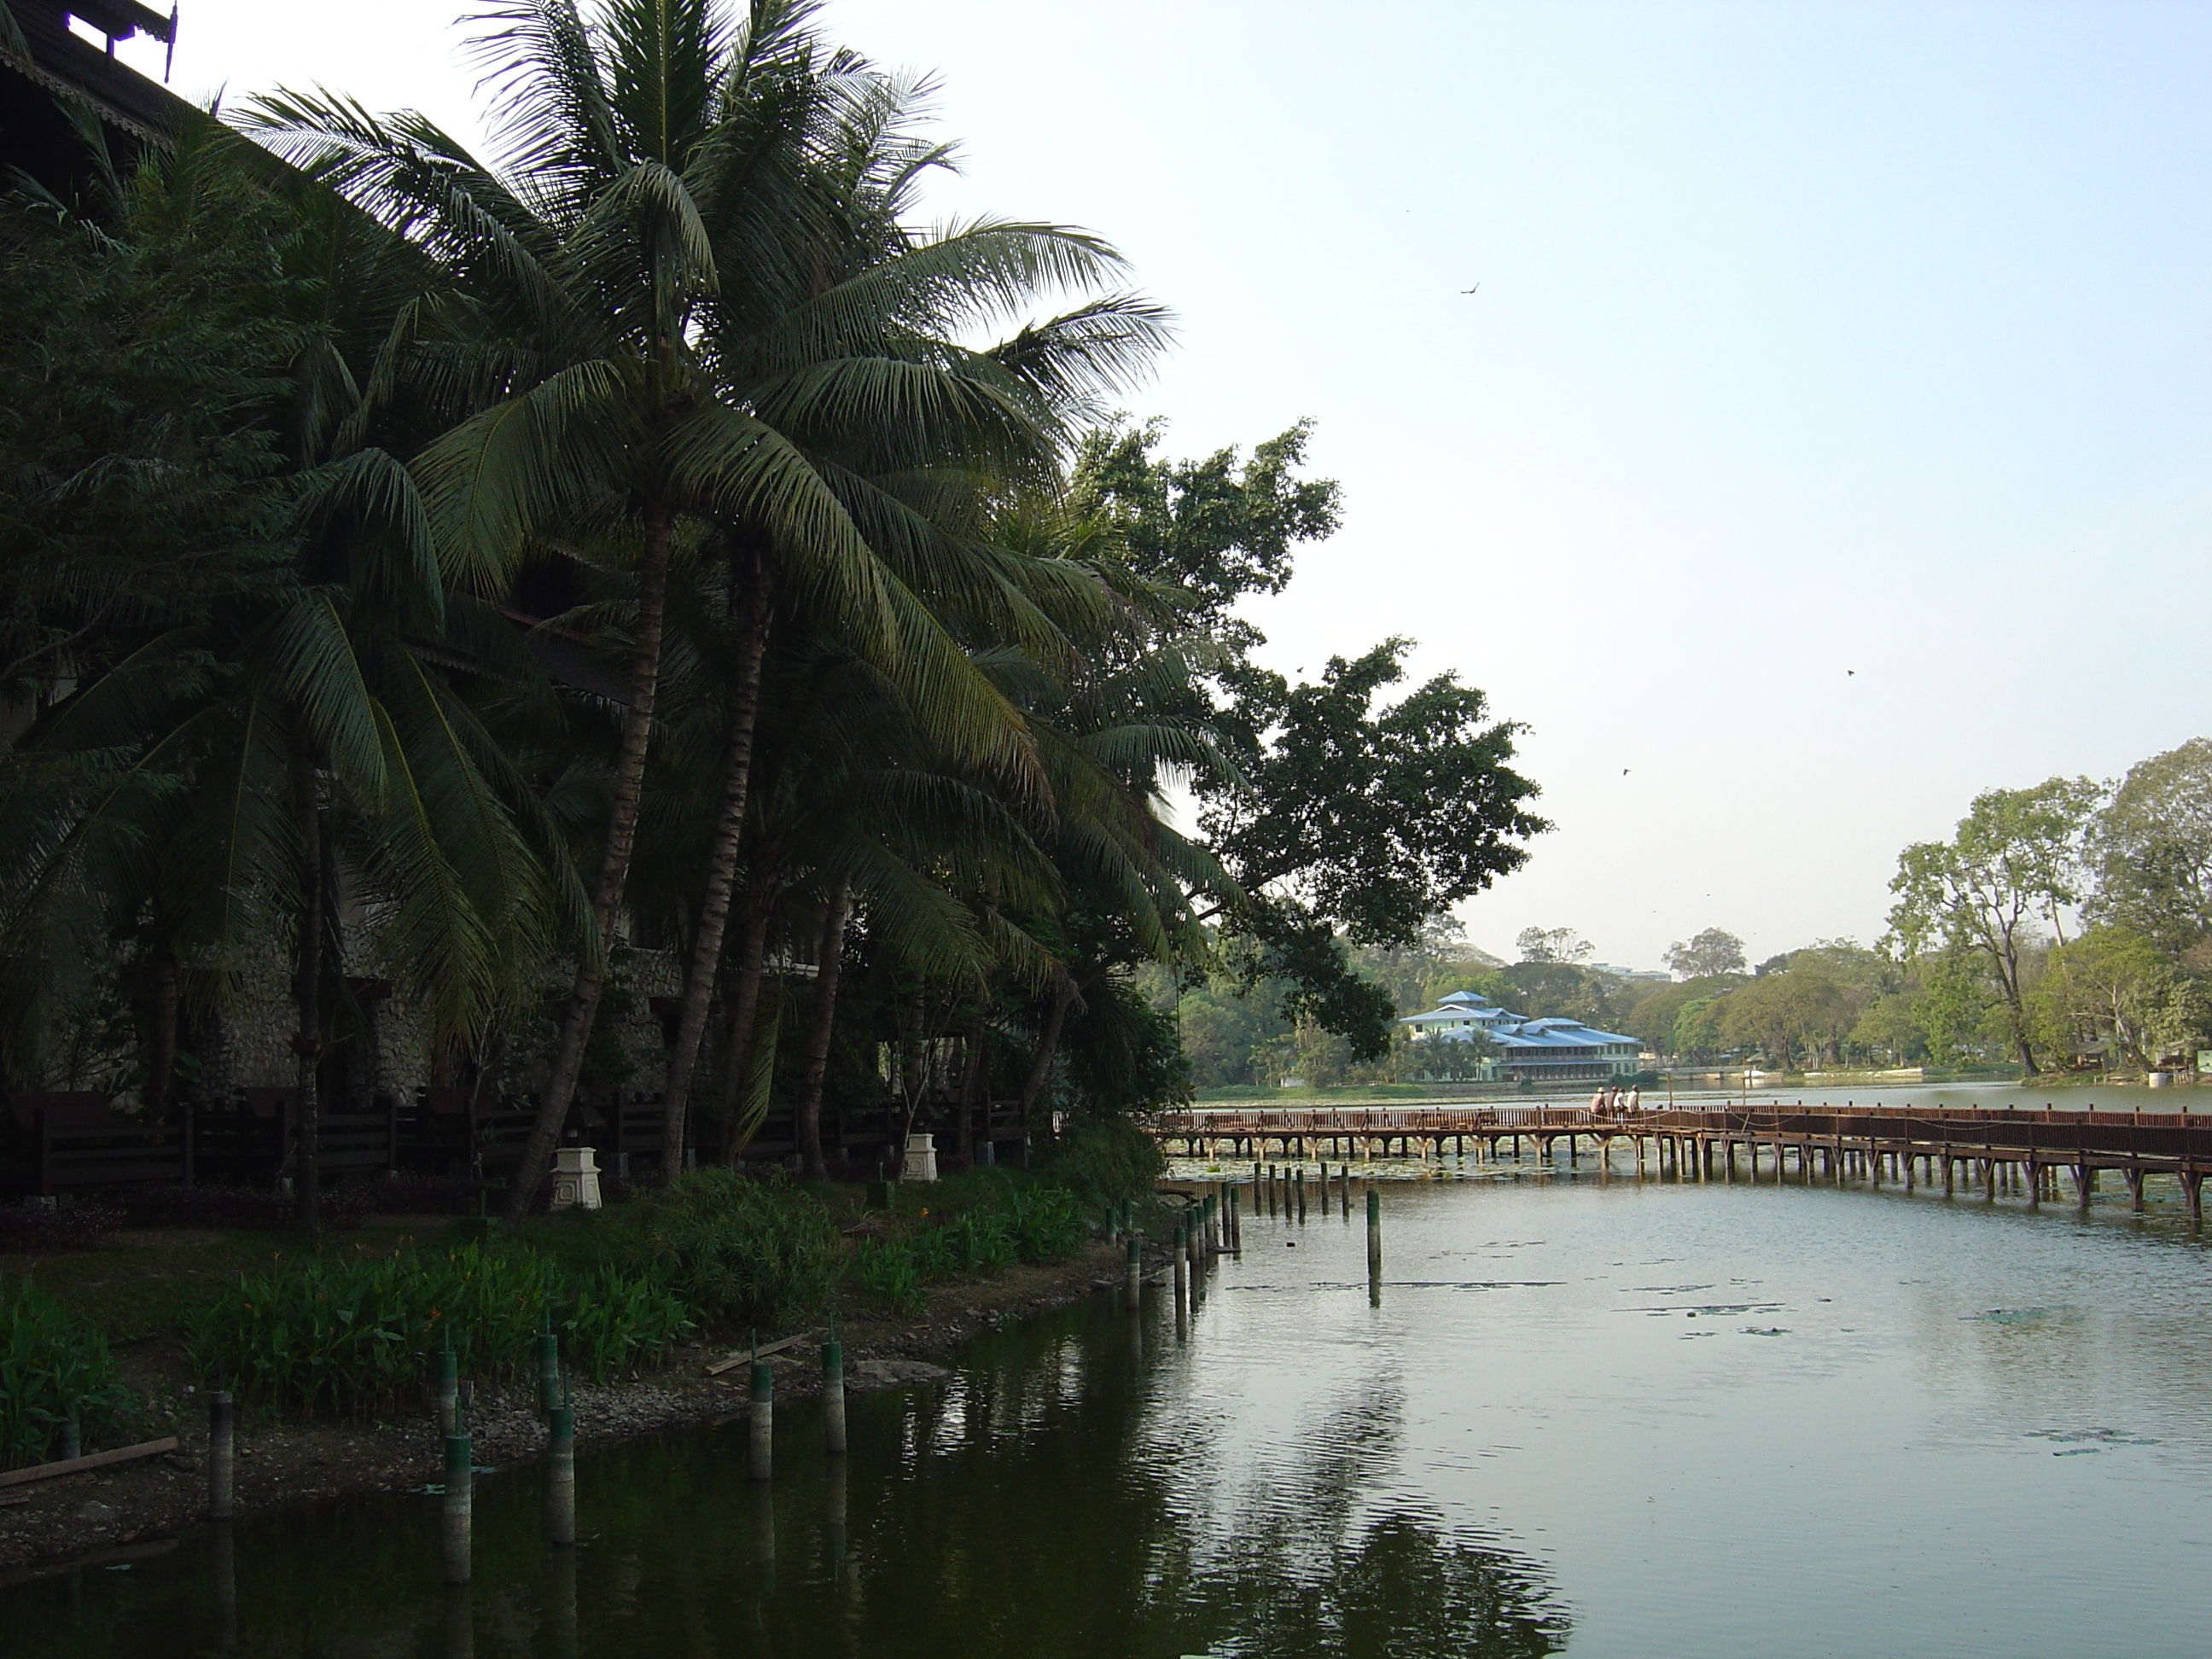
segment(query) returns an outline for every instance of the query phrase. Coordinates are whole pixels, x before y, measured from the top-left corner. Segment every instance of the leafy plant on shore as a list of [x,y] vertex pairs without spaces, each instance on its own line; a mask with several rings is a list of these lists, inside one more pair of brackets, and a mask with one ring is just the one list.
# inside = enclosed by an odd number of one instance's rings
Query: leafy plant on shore
[[1102,1203],[1150,1194],[1166,1167],[1157,1142],[1140,1126],[1117,1114],[1080,1112],[1073,1114],[1045,1153],[1044,1170],[1051,1180],[1088,1200]]
[[57,1454],[62,1429],[74,1417],[87,1450],[118,1434],[132,1408],[131,1398],[120,1382],[106,1337],[71,1315],[27,1279],[0,1282],[0,1467],[15,1468],[40,1462]]
[[960,1278],[985,1278],[1004,1273],[1018,1261],[1036,1263],[1064,1260],[1080,1249],[1087,1235],[1087,1224],[1075,1194],[1058,1184],[1039,1181],[985,1188],[981,1197],[902,1237],[865,1241],[854,1256],[849,1277],[857,1288],[903,1315],[919,1311],[927,1284]]
[[815,1195],[721,1167],[684,1173],[667,1187],[625,1206],[610,1255],[616,1264],[670,1291],[701,1320],[736,1326],[781,1327],[818,1314],[839,1274],[840,1250],[836,1225],[826,1206]]
[[433,1353],[451,1345],[464,1374],[484,1382],[519,1380],[534,1358],[532,1339],[544,1320],[561,1338],[565,1362],[595,1380],[659,1355],[691,1323],[683,1302],[670,1288],[613,1267],[570,1273],[544,1255],[471,1246],[452,1251],[420,1251],[379,1260],[356,1255],[319,1261],[251,1278],[185,1319],[187,1352],[203,1377],[223,1376],[241,1398],[316,1410],[355,1413],[402,1401],[422,1385]]

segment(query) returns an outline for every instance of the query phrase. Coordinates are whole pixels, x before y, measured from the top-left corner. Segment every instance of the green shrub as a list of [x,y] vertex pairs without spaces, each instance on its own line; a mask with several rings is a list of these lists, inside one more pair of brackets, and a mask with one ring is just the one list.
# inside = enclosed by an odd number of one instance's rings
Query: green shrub
[[104,1335],[74,1317],[26,1278],[11,1283],[0,1279],[0,1467],[15,1468],[36,1463],[58,1455],[61,1430],[74,1414],[84,1450],[93,1450],[100,1441],[118,1438],[134,1403],[118,1379],[114,1361]]
[[1060,1133],[1044,1147],[1040,1168],[1048,1179],[1066,1188],[1089,1204],[1098,1205],[1152,1193],[1165,1168],[1165,1161],[1152,1137],[1125,1115],[1081,1111],[1069,1116]]
[[248,1279],[184,1320],[188,1354],[203,1377],[223,1376],[241,1398],[337,1413],[358,1413],[404,1401],[422,1388],[434,1352],[451,1345],[464,1374],[485,1381],[520,1380],[534,1368],[534,1336],[545,1321],[561,1338],[564,1363],[593,1379],[659,1355],[690,1322],[678,1296],[646,1279],[611,1267],[567,1273],[548,1257],[527,1251],[471,1245],[453,1251],[423,1250],[380,1260],[356,1256],[311,1261]]
[[951,1204],[923,1212],[926,1224],[903,1237],[865,1241],[852,1258],[850,1278],[857,1288],[903,1314],[920,1310],[927,1284],[960,1277],[988,1277],[1004,1272],[1019,1261],[1042,1262],[1063,1260],[1082,1248],[1089,1226],[1075,1195],[1066,1188],[1042,1181],[1018,1182],[1010,1177],[985,1181],[967,1181],[945,1195]]
[[785,1327],[815,1316],[825,1304],[840,1267],[840,1242],[831,1212],[817,1196],[778,1182],[766,1182],[720,1167],[687,1172],[666,1188],[638,1199],[618,1217],[611,1248],[614,1261],[673,1291],[699,1318],[731,1326]]
[[918,1313],[924,1303],[923,1278],[914,1245],[908,1240],[864,1240],[854,1255],[852,1270],[853,1281],[864,1292],[902,1314]]
[[1010,1237],[1022,1259],[1034,1263],[1065,1260],[1080,1250],[1088,1238],[1089,1224],[1076,1194],[1065,1187],[1039,1183],[1017,1192],[1010,1206],[1006,1224]]

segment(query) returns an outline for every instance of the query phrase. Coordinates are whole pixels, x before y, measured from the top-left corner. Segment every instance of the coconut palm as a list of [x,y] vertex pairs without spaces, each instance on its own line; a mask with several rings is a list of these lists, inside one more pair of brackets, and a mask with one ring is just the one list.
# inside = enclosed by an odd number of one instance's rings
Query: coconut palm
[[[973,533],[988,486],[1048,477],[1094,402],[1160,342],[1158,309],[1125,295],[1103,295],[982,350],[961,342],[1056,286],[1093,286],[1119,264],[1097,240],[1054,227],[986,222],[923,235],[907,223],[917,181],[949,154],[910,136],[917,86],[885,76],[854,76],[831,157],[808,176],[818,210],[782,270],[754,268],[747,283],[725,282],[708,304],[706,335],[727,403],[767,421],[813,467],[865,540],[867,568],[849,570],[842,549],[785,538],[761,522],[724,519],[747,571],[733,628],[724,790],[669,1069],[664,1137],[680,1146],[744,834],[760,672],[778,592],[830,604],[861,653],[894,676],[915,717],[946,750],[986,764],[1003,760],[1022,726],[955,643],[963,623],[1056,655],[1066,647],[1032,593],[1057,582],[1062,601],[1097,599],[1087,571],[1021,569],[1006,548]],[[872,600],[854,631],[852,606],[834,596],[863,575]]]
[[103,938],[135,939],[162,988],[148,1097],[157,1106],[166,1093],[184,984],[219,1002],[265,960],[267,939],[290,934],[299,1091],[297,1198],[302,1223],[313,1225],[326,978],[342,957],[340,887],[373,915],[380,961],[422,1004],[434,1037],[479,1032],[507,1003],[578,896],[541,814],[479,721],[458,677],[527,681],[530,660],[470,599],[447,594],[414,483],[386,450],[374,447],[362,374],[419,271],[404,247],[309,180],[266,179],[266,158],[210,124],[189,143],[150,156],[132,184],[134,207],[100,234],[112,240],[145,233],[149,218],[197,213],[234,229],[241,206],[254,211],[270,259],[252,303],[282,329],[257,420],[282,457],[287,507],[254,562],[57,708],[33,734],[0,801],[7,963],[22,1006],[37,1000],[22,979],[103,955]]
[[[866,132],[883,83],[856,60],[819,43],[806,4],[758,0],[740,17],[717,0],[608,0],[588,23],[573,0],[506,0],[480,11],[477,45],[500,100],[499,160],[488,165],[420,116],[376,117],[340,99],[286,94],[262,100],[254,115],[264,131],[436,258],[452,284],[396,362],[465,417],[416,460],[451,574],[495,585],[532,537],[587,534],[629,550],[635,579],[628,698],[592,901],[598,947],[580,955],[549,1085],[509,1207],[519,1215],[539,1182],[573,1093],[617,930],[635,832],[659,680],[670,560],[687,516],[728,527],[829,603],[874,658],[903,666],[934,707],[1003,751],[1018,744],[1018,730],[963,658],[894,595],[868,520],[800,441],[866,410],[878,429],[993,427],[1006,456],[1038,453],[1036,393],[1057,372],[1034,342],[999,360],[950,351],[939,332],[908,341],[919,321],[973,316],[953,277],[1001,302],[1042,280],[1096,283],[1113,261],[1094,240],[1039,227],[977,227],[870,288],[821,280],[843,270],[821,183]],[[742,706],[733,716],[726,818],[741,824],[748,736]],[[724,857],[711,877],[700,932],[717,950],[728,887]],[[686,991],[693,1053],[704,994]],[[1095,351],[1110,354],[1115,327],[1102,319]],[[889,336],[902,349],[871,355],[859,347]],[[765,627],[765,581],[750,611]]]

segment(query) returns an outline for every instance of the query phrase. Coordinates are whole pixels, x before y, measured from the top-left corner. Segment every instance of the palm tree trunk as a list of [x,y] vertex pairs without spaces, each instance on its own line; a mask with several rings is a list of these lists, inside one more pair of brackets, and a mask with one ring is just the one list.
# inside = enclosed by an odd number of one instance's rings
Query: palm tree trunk
[[844,937],[852,907],[850,884],[840,882],[827,908],[817,957],[817,974],[807,1035],[801,1086],[794,1113],[794,1133],[802,1161],[803,1178],[811,1181],[825,1181],[828,1174],[821,1142],[821,1115],[827,1059],[833,1033]]
[[322,956],[324,861],[319,805],[313,766],[303,754],[293,763],[295,805],[301,842],[301,884],[294,990],[298,1024],[293,1047],[296,1058],[296,1121],[293,1164],[295,1226],[309,1235],[319,1231],[319,1061],[323,1043],[319,1017]]
[[151,1024],[145,1106],[149,1118],[158,1119],[166,1109],[173,1090],[179,1044],[181,994],[179,963],[166,945],[158,950],[152,965]]
[[1031,1109],[1048,1078],[1067,1011],[1077,997],[1077,986],[1072,975],[1063,968],[1054,988],[1052,1002],[1018,1099],[1022,1121],[1026,1127]]
[[980,1018],[971,1021],[963,1033],[962,1078],[957,1108],[957,1117],[956,1149],[958,1156],[972,1164],[975,1157],[975,1103],[983,1071],[985,1023]]
[[740,1148],[734,1144],[737,1114],[749,1067],[750,1051],[759,1001],[772,901],[764,895],[748,906],[745,925],[741,936],[722,1096],[723,1157],[726,1163],[734,1164]]
[[575,979],[564,1015],[554,1066],[507,1204],[506,1224],[515,1226],[526,1216],[550,1165],[553,1149],[574,1097],[584,1054],[601,998],[635,842],[660,663],[668,568],[672,539],[672,514],[664,506],[655,505],[645,515],[639,567],[638,613],[632,652],[630,684],[615,775],[607,836],[592,901],[596,939],[580,950]]
[[715,981],[720,969],[730,901],[747,808],[750,767],[769,617],[766,572],[757,559],[746,579],[736,672],[731,695],[723,793],[708,860],[707,879],[668,1069],[665,1097],[663,1179],[672,1176],[680,1166],[689,1100]]

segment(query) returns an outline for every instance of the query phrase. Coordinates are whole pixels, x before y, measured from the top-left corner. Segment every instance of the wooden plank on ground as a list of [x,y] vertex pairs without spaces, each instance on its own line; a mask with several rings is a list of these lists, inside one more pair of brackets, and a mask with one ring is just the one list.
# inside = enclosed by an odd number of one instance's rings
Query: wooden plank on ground
[[0,1487],[64,1477],[118,1463],[173,1451],[179,1446],[176,1437],[167,1437],[157,1440],[0,1473]]
[[[758,1356],[766,1357],[812,1340],[817,1334],[811,1331],[803,1331],[760,1346],[757,1352]],[[749,1350],[709,1364],[705,1368],[705,1374],[711,1376],[720,1375],[742,1364],[748,1364],[754,1356],[755,1351]]]

